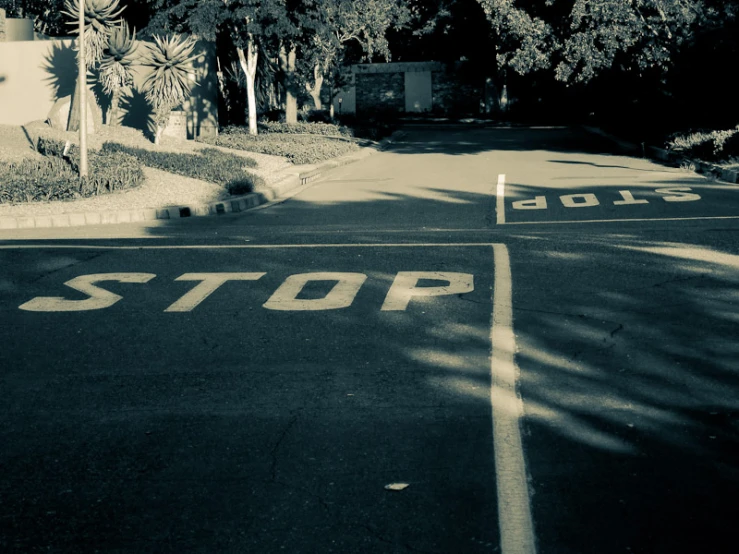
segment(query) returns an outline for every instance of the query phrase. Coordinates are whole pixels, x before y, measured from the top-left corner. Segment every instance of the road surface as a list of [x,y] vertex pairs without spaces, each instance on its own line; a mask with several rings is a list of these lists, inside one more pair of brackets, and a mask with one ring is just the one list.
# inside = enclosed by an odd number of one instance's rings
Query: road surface
[[739,276],[737,187],[613,152],[612,144],[574,128],[414,127],[389,150],[329,174],[291,198],[245,214],[154,223],[0,233],[0,443],[0,550],[10,552],[389,552],[529,554],[735,552],[739,472],[737,283]]

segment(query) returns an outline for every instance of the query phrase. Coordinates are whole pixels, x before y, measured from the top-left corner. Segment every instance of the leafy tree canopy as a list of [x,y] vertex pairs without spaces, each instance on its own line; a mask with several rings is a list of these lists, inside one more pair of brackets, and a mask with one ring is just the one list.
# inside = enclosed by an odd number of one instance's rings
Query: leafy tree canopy
[[587,82],[604,70],[615,66],[642,71],[650,68],[667,69],[672,62],[674,55],[687,45],[700,30],[720,27],[727,20],[735,18],[738,12],[736,1],[702,0],[523,0],[478,0],[492,25],[497,39],[499,64],[524,74],[541,69],[553,68],[557,79],[567,82]]
[[0,8],[6,9],[6,16],[14,18],[29,18],[34,20],[34,29],[38,32],[51,36],[65,36],[69,34],[68,28],[65,24],[66,20],[62,12],[64,8],[64,0],[0,0]]

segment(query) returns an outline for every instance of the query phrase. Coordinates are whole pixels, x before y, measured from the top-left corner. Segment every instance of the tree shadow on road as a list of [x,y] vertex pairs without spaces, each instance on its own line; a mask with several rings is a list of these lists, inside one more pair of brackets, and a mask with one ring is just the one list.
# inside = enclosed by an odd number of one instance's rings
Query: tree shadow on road
[[439,154],[457,156],[478,154],[483,152],[502,151],[534,151],[541,150],[555,152],[602,154],[624,153],[615,143],[601,136],[592,134],[578,127],[485,127],[461,126],[404,126],[405,136],[392,144],[387,150],[401,154]]
[[[402,536],[407,550],[456,551],[460,535],[482,527],[495,512],[485,505],[495,494],[474,473],[490,466],[490,321],[495,261],[489,243],[505,243],[511,255],[514,327],[524,411],[523,432],[540,543],[560,552],[694,552],[696,536],[706,552],[723,552],[734,530],[729,521],[739,487],[735,452],[739,449],[739,320],[736,314],[739,262],[735,222],[614,223],[599,225],[496,227],[494,195],[420,184],[413,193],[400,193],[373,180],[358,198],[313,202],[298,196],[269,208],[238,215],[157,222],[136,239],[84,239],[86,253],[50,251],[41,261],[29,251],[0,252],[6,275],[0,279],[0,292],[11,298],[64,291],[61,283],[79,273],[105,270],[155,272],[152,288],[138,296],[123,285],[117,290],[125,297],[115,318],[54,328],[51,317],[30,334],[59,366],[26,357],[27,344],[7,344],[4,390],[16,390],[6,416],[31,429],[52,410],[66,415],[54,423],[59,442],[35,444],[33,434],[14,433],[11,475],[30,477],[43,489],[43,471],[29,472],[24,462],[40,449],[44,460],[78,468],[76,501],[60,507],[60,517],[40,528],[41,538],[96,536],[96,545],[120,545],[131,536],[157,536],[158,521],[134,517],[139,500],[163,498],[184,516],[171,522],[172,534],[187,535],[200,516],[225,536],[232,521],[258,545],[286,527],[278,511],[289,504],[319,534],[338,524],[382,548],[384,538]],[[261,305],[288,275],[317,271],[366,272],[368,281],[354,305],[332,312],[277,315]],[[389,314],[378,309],[397,271],[475,272],[475,293],[413,304],[403,313]],[[193,287],[174,280],[185,272],[265,272],[255,295],[214,296],[190,314],[162,314],[167,305]],[[404,454],[405,468],[434,482],[446,480],[450,488],[424,492],[423,505],[435,511],[421,527],[408,530],[403,522],[416,505],[410,495],[391,502],[371,487],[398,476],[391,453]],[[121,329],[130,329],[126,341],[110,341],[92,369],[60,347],[80,340],[81,325],[94,337],[121,337]],[[641,183],[652,188],[689,186],[718,190],[730,210],[735,190],[703,180],[668,175]],[[209,503],[210,491],[197,484],[223,481],[240,492],[234,503]],[[83,517],[74,508],[102,497],[117,509]],[[20,512],[27,521],[40,521],[48,506],[27,502]],[[509,201],[537,195],[536,186],[513,183]],[[114,475],[119,483],[86,482],[88,473]],[[448,542],[433,544],[435,525],[448,529]],[[75,426],[95,429],[93,443],[83,441]],[[469,482],[461,482],[450,468],[469,469]],[[487,546],[465,542],[465,552],[490,551]],[[319,246],[363,243],[387,246],[325,248]],[[472,153],[481,145],[461,145],[454,154]],[[166,480],[178,483],[181,493],[161,488]],[[602,198],[619,186],[593,188]],[[358,543],[347,540],[336,547],[350,552]],[[145,437],[151,427],[158,431],[156,445]],[[95,405],[93,424],[82,408]],[[131,247],[122,253],[94,246]],[[116,451],[116,460],[105,459],[105,451]],[[583,193],[596,183],[577,184]],[[31,281],[38,291],[19,288]],[[453,241],[461,246],[429,247]]]

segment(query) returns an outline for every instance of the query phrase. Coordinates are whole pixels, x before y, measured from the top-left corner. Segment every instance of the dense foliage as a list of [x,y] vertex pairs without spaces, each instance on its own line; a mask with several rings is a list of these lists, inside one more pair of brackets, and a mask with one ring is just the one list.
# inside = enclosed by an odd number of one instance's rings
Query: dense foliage
[[339,156],[358,150],[359,146],[353,142],[316,134],[268,134],[252,135],[244,127],[231,127],[223,130],[218,137],[204,138],[202,142],[235,149],[285,157],[293,163],[298,165],[315,163]]
[[258,176],[246,171],[246,168],[256,167],[256,161],[251,158],[244,157],[229,153],[213,148],[206,148],[191,154],[184,153],[164,152],[132,147],[113,142],[105,142],[102,148],[103,153],[123,153],[133,156],[144,165],[188,177],[211,182],[228,187],[232,182],[247,183],[254,189],[263,185],[263,180]]
[[140,163],[133,157],[127,154],[98,152],[91,153],[89,160],[91,170],[89,178],[81,179],[77,172],[79,153],[76,148],[70,149],[66,158],[61,157],[64,147],[47,140],[44,144],[48,157],[41,159],[27,159],[14,163],[0,163],[0,203],[9,203],[66,200],[103,194],[133,188],[142,184],[145,177]]
[[[354,137],[353,132],[351,128],[344,126],[332,124],[308,122],[299,122],[298,124],[292,125],[280,122],[259,122],[259,131],[263,133],[304,134],[329,136]],[[226,133],[232,133],[234,132],[227,129]]]

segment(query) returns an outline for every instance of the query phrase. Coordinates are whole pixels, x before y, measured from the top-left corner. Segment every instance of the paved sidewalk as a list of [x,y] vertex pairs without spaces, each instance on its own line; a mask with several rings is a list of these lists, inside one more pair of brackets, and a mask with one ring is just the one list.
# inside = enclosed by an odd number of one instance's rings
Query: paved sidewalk
[[292,166],[281,171],[277,180],[265,188],[255,192],[210,203],[188,204],[158,208],[131,209],[124,207],[116,210],[96,211],[81,210],[74,202],[69,203],[69,213],[13,216],[0,216],[0,230],[57,227],[128,223],[150,220],[183,218],[198,216],[214,216],[245,211],[279,198],[306,184],[319,178],[332,169],[363,159],[383,150],[394,140],[403,134],[400,130],[375,145],[362,148],[356,152],[316,164]]

